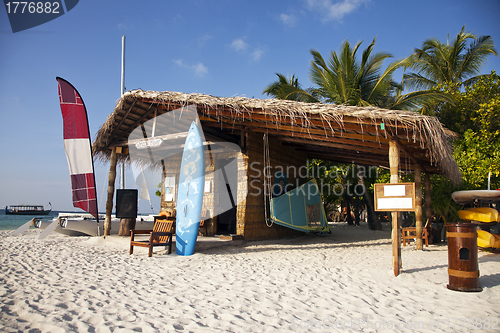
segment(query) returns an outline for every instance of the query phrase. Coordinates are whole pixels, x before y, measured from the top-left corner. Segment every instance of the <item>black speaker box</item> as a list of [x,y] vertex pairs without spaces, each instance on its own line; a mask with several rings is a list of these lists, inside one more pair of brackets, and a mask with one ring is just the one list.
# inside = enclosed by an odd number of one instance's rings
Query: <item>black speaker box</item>
[[137,214],[138,190],[136,189],[118,189],[116,192],[116,218],[137,218]]

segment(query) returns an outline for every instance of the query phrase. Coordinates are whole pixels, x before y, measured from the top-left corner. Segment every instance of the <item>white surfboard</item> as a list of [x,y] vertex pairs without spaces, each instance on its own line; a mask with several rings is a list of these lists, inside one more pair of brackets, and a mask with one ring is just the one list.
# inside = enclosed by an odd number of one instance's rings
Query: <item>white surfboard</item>
[[193,254],[199,228],[204,193],[203,188],[205,175],[204,152],[202,140],[196,123],[192,122],[187,136],[182,158],[179,180],[179,188],[177,201],[176,224],[176,254],[188,256]]

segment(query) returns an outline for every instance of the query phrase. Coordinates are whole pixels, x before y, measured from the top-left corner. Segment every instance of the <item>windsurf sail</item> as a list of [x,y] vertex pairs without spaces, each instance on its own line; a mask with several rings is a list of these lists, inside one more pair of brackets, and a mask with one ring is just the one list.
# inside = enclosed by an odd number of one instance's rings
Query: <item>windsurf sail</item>
[[271,199],[270,209],[272,221],[277,224],[300,231],[314,233],[328,233],[330,232],[320,194],[315,178],[314,179],[278,197]]
[[64,146],[69,168],[71,179],[73,205],[93,215],[97,221],[97,227],[99,227],[99,221],[97,199],[91,143],[86,107],[78,91],[67,81],[57,76],[60,104],[63,120],[63,130]]

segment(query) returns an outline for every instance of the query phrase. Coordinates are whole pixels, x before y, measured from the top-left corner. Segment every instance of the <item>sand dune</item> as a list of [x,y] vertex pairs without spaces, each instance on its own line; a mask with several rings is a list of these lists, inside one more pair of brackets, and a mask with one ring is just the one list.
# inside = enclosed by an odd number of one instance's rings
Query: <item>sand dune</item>
[[431,329],[448,332],[467,331],[500,331],[500,255],[479,252],[480,281],[483,291],[479,293],[461,293],[447,289],[447,245],[431,245],[422,252],[411,246],[402,247],[403,273],[395,278],[392,273],[390,231],[370,231],[364,226],[358,228],[336,225],[330,237],[307,236],[285,240],[239,243],[235,246],[224,243],[201,243],[192,257],[169,255],[157,248],[152,258],[147,258],[147,249],[137,248],[132,256],[128,255],[128,239],[115,236],[106,238],[74,237],[52,234],[44,240],[36,239],[40,230],[29,230],[19,237],[11,237],[12,231],[0,231],[1,264],[0,281],[0,331],[7,332],[205,332],[224,331],[241,332],[314,331],[371,332],[376,331],[427,332]]

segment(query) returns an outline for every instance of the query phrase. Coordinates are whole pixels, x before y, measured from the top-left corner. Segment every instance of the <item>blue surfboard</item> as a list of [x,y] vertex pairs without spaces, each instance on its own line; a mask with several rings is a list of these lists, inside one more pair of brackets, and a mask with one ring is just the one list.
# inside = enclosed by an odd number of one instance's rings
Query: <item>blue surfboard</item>
[[203,199],[205,172],[203,143],[198,129],[194,121],[192,122],[186,140],[183,153],[179,178],[179,185],[177,201],[176,222],[176,253],[179,255],[192,255],[194,251],[196,241],[199,229]]

